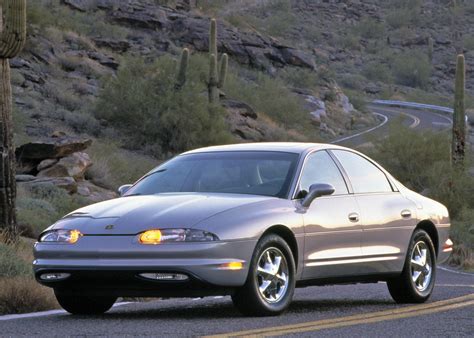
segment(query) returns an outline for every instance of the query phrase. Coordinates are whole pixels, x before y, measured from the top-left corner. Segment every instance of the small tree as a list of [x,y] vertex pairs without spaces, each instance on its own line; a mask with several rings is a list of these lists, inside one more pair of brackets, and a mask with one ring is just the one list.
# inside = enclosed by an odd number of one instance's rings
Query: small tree
[[4,0],[0,2],[0,25],[1,29],[0,38],[0,229],[3,233],[3,237],[6,242],[14,242],[18,239],[19,233],[16,222],[15,208],[16,192],[15,169],[15,154],[13,142],[12,99],[9,59],[15,57],[23,48],[26,38],[26,0]]

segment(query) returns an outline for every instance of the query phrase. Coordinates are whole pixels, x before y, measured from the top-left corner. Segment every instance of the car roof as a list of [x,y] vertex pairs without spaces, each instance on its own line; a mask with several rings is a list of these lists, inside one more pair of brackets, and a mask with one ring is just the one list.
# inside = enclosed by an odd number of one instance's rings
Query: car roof
[[348,149],[346,148],[331,144],[317,143],[282,142],[260,142],[258,143],[245,143],[225,145],[205,147],[189,151],[183,154],[203,153],[208,152],[244,151],[268,151],[285,152],[301,154],[309,150],[332,149]]

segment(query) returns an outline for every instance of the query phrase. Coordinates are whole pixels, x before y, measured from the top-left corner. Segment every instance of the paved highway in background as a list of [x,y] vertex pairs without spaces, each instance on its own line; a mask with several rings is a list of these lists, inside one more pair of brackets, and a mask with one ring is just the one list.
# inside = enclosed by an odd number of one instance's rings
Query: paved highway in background
[[[429,303],[414,305],[399,305],[394,303],[389,294],[385,283],[329,286],[300,288],[296,290],[293,302],[286,313],[278,317],[252,318],[242,317],[233,307],[230,297],[211,297],[200,299],[168,299],[139,302],[123,303],[101,316],[72,316],[60,310],[38,314],[0,317],[0,336],[16,336],[20,335],[35,336],[128,336],[141,335],[164,336],[249,336],[290,336],[365,337],[388,336],[400,337],[411,336],[472,336],[474,329],[474,275],[450,271],[438,269],[436,286]],[[372,110],[379,115],[380,122],[377,126],[334,143],[349,146],[360,146],[374,137],[383,137],[391,126],[403,116],[403,124],[416,130],[426,129],[443,130],[449,128],[451,121],[448,115],[418,110],[371,106]]]

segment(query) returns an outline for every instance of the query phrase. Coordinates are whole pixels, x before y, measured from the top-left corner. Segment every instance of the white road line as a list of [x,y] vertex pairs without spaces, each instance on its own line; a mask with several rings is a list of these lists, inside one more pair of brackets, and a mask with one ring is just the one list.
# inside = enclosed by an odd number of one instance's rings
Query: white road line
[[470,273],[466,272],[458,271],[443,267],[439,266],[437,268],[441,270],[457,274],[466,275],[473,277],[474,277],[474,273]]
[[[55,315],[60,314],[67,314],[67,311],[63,310],[50,310],[48,311],[44,311],[31,313],[19,314],[6,315],[0,316],[0,321],[10,320],[21,319],[39,317]],[[121,302],[114,304],[113,307],[117,307],[133,303],[134,302]]]
[[388,117],[382,114],[373,112],[375,113],[372,114],[380,116],[383,118],[383,122],[376,126],[369,129],[343,138],[330,142],[332,144],[338,143],[346,140],[351,139],[358,136],[368,133],[377,129],[381,127],[387,123],[388,121]]
[[473,285],[459,284],[436,284],[436,286],[443,287],[459,287],[474,288],[474,283]]

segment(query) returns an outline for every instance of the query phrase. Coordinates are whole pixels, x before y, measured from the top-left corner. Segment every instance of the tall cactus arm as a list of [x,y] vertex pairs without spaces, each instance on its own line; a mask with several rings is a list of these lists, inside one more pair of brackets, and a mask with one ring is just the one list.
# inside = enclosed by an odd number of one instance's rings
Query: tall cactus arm
[[211,54],[210,57],[209,81],[208,85],[209,95],[209,102],[212,103],[217,103],[219,99],[218,82],[218,81],[217,58],[215,54]]
[[179,89],[183,87],[184,86],[186,82],[187,72],[189,61],[189,49],[185,48],[184,48],[181,55],[180,59],[178,72],[176,82],[176,88]]
[[219,78],[218,88],[222,89],[224,87],[227,75],[228,63],[228,56],[225,52],[222,56],[220,67],[220,71]]
[[2,30],[0,34],[0,58],[11,58],[16,56],[23,48],[26,40],[26,0],[0,0],[2,16],[5,19],[1,21]]
[[218,55],[217,50],[217,24],[216,19],[211,19],[210,31],[209,40],[209,53],[210,55],[213,54],[217,56]]

